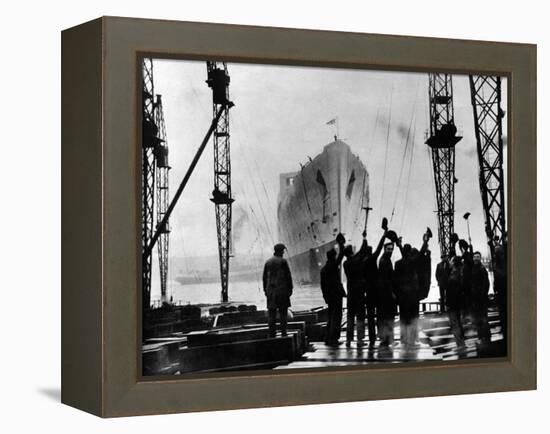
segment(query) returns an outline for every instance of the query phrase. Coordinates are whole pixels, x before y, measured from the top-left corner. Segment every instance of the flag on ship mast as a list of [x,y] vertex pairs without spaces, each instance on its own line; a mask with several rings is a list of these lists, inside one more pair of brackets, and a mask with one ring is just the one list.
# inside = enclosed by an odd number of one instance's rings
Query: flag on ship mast
[[338,117],[336,117],[326,122],[326,125],[335,125],[336,130],[335,141],[339,136],[339,132]]

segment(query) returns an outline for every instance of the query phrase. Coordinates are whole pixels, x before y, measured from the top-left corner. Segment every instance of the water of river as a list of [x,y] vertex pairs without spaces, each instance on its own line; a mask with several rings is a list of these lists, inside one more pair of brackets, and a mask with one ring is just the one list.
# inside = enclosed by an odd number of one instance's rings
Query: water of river
[[[180,304],[196,304],[200,303],[209,304],[215,304],[220,302],[220,283],[206,283],[183,285],[175,281],[171,281],[169,285],[169,295],[173,295],[173,302]],[[255,281],[249,282],[230,282],[228,293],[230,302],[242,304],[254,304],[260,309],[264,309],[266,301],[263,291],[259,283]],[[304,310],[325,305],[319,285],[306,285],[302,284],[295,287],[291,298],[292,310]],[[432,285],[428,298],[424,301],[438,301],[439,297],[439,293],[437,287]],[[160,294],[153,294],[152,301],[157,303],[160,298]]]

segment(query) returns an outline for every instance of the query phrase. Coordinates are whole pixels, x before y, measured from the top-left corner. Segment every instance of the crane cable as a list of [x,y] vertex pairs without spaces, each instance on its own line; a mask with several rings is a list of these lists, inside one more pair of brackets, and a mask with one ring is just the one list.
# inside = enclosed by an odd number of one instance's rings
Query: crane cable
[[403,208],[403,212],[401,216],[401,220],[399,229],[399,233],[401,233],[407,210],[408,197],[412,167],[414,156],[415,145],[416,127],[416,117],[415,119],[412,137],[412,145],[410,153],[410,157],[408,171],[404,203]]
[[[261,213],[265,227],[266,231],[269,235],[273,245],[275,242],[275,238],[271,229],[271,226],[268,221],[264,208],[260,199],[260,193],[258,193],[258,189],[256,187],[256,183],[251,183],[253,186],[253,191]],[[243,152],[243,159],[250,179],[253,179],[251,165],[248,160],[247,156],[247,152]],[[239,125],[245,134],[245,130],[239,122]],[[243,143],[239,143],[241,150],[242,150],[244,141]],[[267,197],[267,193],[265,193],[267,198],[269,202],[269,199]],[[256,161],[253,159],[254,163]],[[261,182],[263,182],[260,177]],[[265,185],[264,190],[265,192]],[[256,165],[257,168],[257,162]]]
[[403,152],[401,165],[396,189],[391,213],[390,222],[392,221],[395,213],[395,208],[397,204],[397,200],[399,193],[403,173],[404,165],[406,158],[409,145],[409,141],[413,118],[411,118],[411,122],[408,129],[406,138],[405,143],[405,147]]
[[392,83],[392,86],[390,96],[389,116],[386,137],[386,142],[384,162],[382,189],[380,205],[380,212],[382,213],[383,210],[382,207],[384,201],[385,185],[387,162],[388,155],[389,139],[391,123],[392,112],[392,108],[393,92],[394,88]]
[[[254,182],[253,187],[256,197],[265,225],[267,231],[270,237],[273,244],[275,243],[275,239],[273,233],[269,224],[267,220],[266,214]],[[263,178],[260,176],[259,178],[262,185],[265,197],[268,203],[270,202],[270,198],[265,185]],[[247,157],[246,152],[243,153],[245,164],[250,177],[252,179],[250,167]],[[253,157],[251,157],[253,162],[256,167],[257,171],[256,176],[258,177],[261,172],[257,163],[257,160]],[[286,233],[287,238],[290,239],[290,234],[286,228],[282,228]],[[297,281],[298,286],[302,288],[301,282]],[[294,254],[287,248],[289,255]],[[253,211],[252,205],[249,204],[250,209]],[[241,129],[245,132],[246,127]],[[243,144],[240,144],[242,149]]]
[[[261,228],[263,224],[260,218],[255,211],[251,203],[249,201],[248,206],[253,217],[254,217],[255,221],[249,220],[253,226],[256,231],[257,236],[254,242],[255,244],[258,239],[260,243],[257,248],[260,250],[260,255],[262,252],[262,244],[265,245],[264,238],[262,234]],[[259,273],[261,273],[261,258],[257,264],[257,268],[258,272],[256,275],[256,280],[258,292],[262,292],[260,284],[261,280]],[[250,177],[251,172],[249,164],[245,156],[244,158],[245,166]],[[263,208],[261,208],[261,204],[256,190],[254,187],[253,191],[260,206],[263,215]],[[273,236],[268,226],[266,229],[273,242]],[[242,151],[242,145],[239,140],[236,144],[240,145],[236,148]],[[241,184],[236,179],[236,184]],[[244,187],[243,192],[247,194]],[[249,250],[249,254],[251,251],[253,246]],[[247,153],[243,152],[241,153],[244,155]],[[264,216],[264,223],[265,221],[265,214]]]
[[369,161],[372,154],[373,149],[375,148],[374,143],[374,141],[377,129],[379,118],[380,111],[380,107],[378,107],[376,115],[375,122],[372,135],[367,154],[367,162]]
[[[396,189],[391,213],[390,222],[392,221],[395,214],[395,210],[400,189],[407,152],[409,150],[409,146],[411,137],[411,131],[413,124],[413,120],[416,125],[416,109],[419,86],[419,82],[418,81],[415,93],[414,101],[413,105],[405,142],[405,148],[403,152],[401,165],[398,179],[398,183]],[[414,136],[413,139],[414,142]]]

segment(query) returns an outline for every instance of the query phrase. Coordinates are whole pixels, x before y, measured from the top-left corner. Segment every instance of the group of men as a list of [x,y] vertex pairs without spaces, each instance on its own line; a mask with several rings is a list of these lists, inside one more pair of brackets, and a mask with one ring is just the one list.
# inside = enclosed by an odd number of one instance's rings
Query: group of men
[[[459,348],[464,348],[464,322],[470,318],[481,344],[488,345],[491,341],[490,329],[488,319],[488,296],[490,285],[489,274],[482,262],[482,257],[480,251],[474,251],[472,245],[453,234],[451,240],[450,255],[443,255],[436,269],[436,279],[439,285],[441,310],[448,313],[452,332]],[[506,330],[506,268],[505,245],[496,245],[495,250],[495,260],[493,264],[494,283],[493,288],[500,313],[502,330],[504,335]],[[459,251],[455,250],[458,243]]]
[[[401,342],[409,350],[417,344],[418,330],[419,301],[428,294],[431,277],[431,261],[428,247],[429,233],[423,236],[421,249],[417,249],[408,244],[402,244],[402,240],[386,228],[374,252],[368,243],[364,231],[362,245],[358,252],[354,254],[352,245],[345,246],[345,239],[340,234],[336,239],[338,246],[338,255],[334,249],[327,251],[327,262],[321,270],[321,289],[328,308],[328,319],[326,345],[338,347],[341,330],[342,299],[347,296],[347,314],[346,345],[351,346],[357,328],[357,346],[364,346],[365,330],[365,319],[367,324],[369,347],[374,347],[377,337],[380,339],[380,349],[388,348],[394,344],[394,319],[399,305]],[[394,265],[391,258],[396,245],[400,249],[402,257]],[[345,256],[343,267],[347,281],[347,294],[341,280],[340,266]]]
[[[343,310],[343,299],[347,297],[347,312],[346,345],[350,347],[357,329],[357,347],[365,345],[365,321],[368,328],[368,346],[374,348],[377,336],[380,340],[379,349],[389,349],[394,343],[394,321],[399,306],[400,340],[405,350],[411,350],[418,346],[418,332],[419,302],[428,296],[431,282],[431,259],[428,244],[431,234],[429,227],[423,236],[420,250],[402,242],[395,233],[383,225],[384,232],[375,250],[367,243],[365,231],[360,249],[355,253],[351,245],[346,245],[344,236],[340,233],[336,238],[337,249],[332,248],[326,252],[327,261],[320,271],[321,290],[328,307],[328,321],[325,343],[330,346],[341,345],[340,339]],[[436,270],[436,277],[440,290],[442,311],[446,309],[458,347],[464,346],[463,319],[466,313],[471,315],[480,340],[484,343],[490,342],[490,332],[487,319],[489,280],[488,273],[481,261],[481,254],[473,251],[473,247],[453,234],[451,255],[443,257]],[[282,243],[274,246],[274,256],[266,262],[263,275],[263,286],[267,300],[269,331],[271,337],[276,335],[276,313],[279,312],[282,334],[287,334],[287,313],[293,288],[290,268],[283,256],[285,247]],[[502,259],[502,273],[495,267],[495,293],[503,295],[506,287],[505,257]],[[401,258],[393,264],[392,257],[395,246],[400,249]],[[342,282],[342,267],[347,279],[347,292]],[[456,254],[455,246],[458,242],[461,255]],[[505,308],[505,296],[501,295],[502,304]]]

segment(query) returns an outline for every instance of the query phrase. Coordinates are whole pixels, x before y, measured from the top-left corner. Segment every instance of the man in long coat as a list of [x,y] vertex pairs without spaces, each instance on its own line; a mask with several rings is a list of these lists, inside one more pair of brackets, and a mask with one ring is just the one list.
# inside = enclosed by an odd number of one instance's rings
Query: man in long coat
[[344,269],[347,280],[347,311],[346,346],[349,347],[354,339],[354,334],[355,324],[357,327],[357,346],[360,347],[364,345],[365,329],[365,316],[366,288],[365,264],[368,257],[368,244],[365,238],[360,249],[356,254],[353,254],[353,250],[351,245],[346,246],[344,250],[344,254],[347,260],[344,263]]
[[462,255],[461,257],[463,266],[463,296],[462,315],[464,318],[473,316],[472,295],[472,284],[473,252],[473,247],[465,239],[460,239],[458,244]]
[[505,343],[507,338],[507,244],[505,241],[504,244],[495,246],[495,256],[493,264],[493,269],[494,277],[493,288],[499,310],[500,321]]
[[338,255],[334,249],[327,250],[327,262],[322,268],[320,273],[321,287],[323,297],[328,306],[328,316],[327,331],[325,343],[330,346],[337,346],[340,344],[339,339],[341,332],[342,311],[343,305],[342,301],[346,294],[341,281],[341,271],[340,267],[344,254],[344,247],[345,239],[340,235],[337,239],[339,247]]
[[394,343],[394,321],[396,310],[396,305],[395,284],[393,264],[391,258],[394,248],[394,242],[389,242],[384,245],[384,252],[379,262],[378,271],[378,305],[377,309],[378,325],[378,332],[380,339],[380,346],[386,348]]
[[448,281],[446,295],[446,305],[445,307],[449,318],[451,330],[454,336],[459,349],[464,348],[465,344],[464,339],[464,331],[461,318],[461,309],[464,303],[463,265],[462,258],[453,254],[452,251],[451,256]]
[[263,289],[267,299],[269,334],[270,337],[276,337],[276,318],[277,310],[279,313],[282,337],[287,335],[287,311],[291,304],[290,299],[292,294],[293,286],[290,269],[287,261],[283,257],[284,251],[286,247],[282,244],[276,244],[274,247],[274,255],[265,264],[263,274]]
[[442,314],[445,310],[446,302],[446,293],[448,285],[449,275],[450,271],[450,267],[448,257],[445,253],[441,257],[441,262],[437,264],[435,276],[438,284],[440,296],[440,311]]
[[[373,253],[371,245],[367,247],[367,258],[365,264],[366,299],[365,300],[367,316],[368,333],[369,341],[369,347],[374,348],[377,336],[376,323],[378,312],[378,259],[383,247],[386,233],[384,233],[379,242],[375,251]],[[363,236],[367,236],[365,232]]]
[[402,256],[400,260],[396,262],[395,269],[396,294],[399,305],[400,317],[400,331],[402,343],[407,350],[415,346],[418,333],[419,301],[421,296],[424,275],[425,271],[425,256],[428,246],[428,237],[426,233],[423,237],[423,243],[420,252],[406,243],[402,248],[400,240],[398,243]]
[[471,271],[471,294],[472,298],[471,302],[472,306],[473,321],[478,337],[482,344],[486,345],[490,343],[490,330],[488,322],[488,294],[490,285],[488,273],[481,261],[481,253],[476,251],[473,255],[473,265]]

